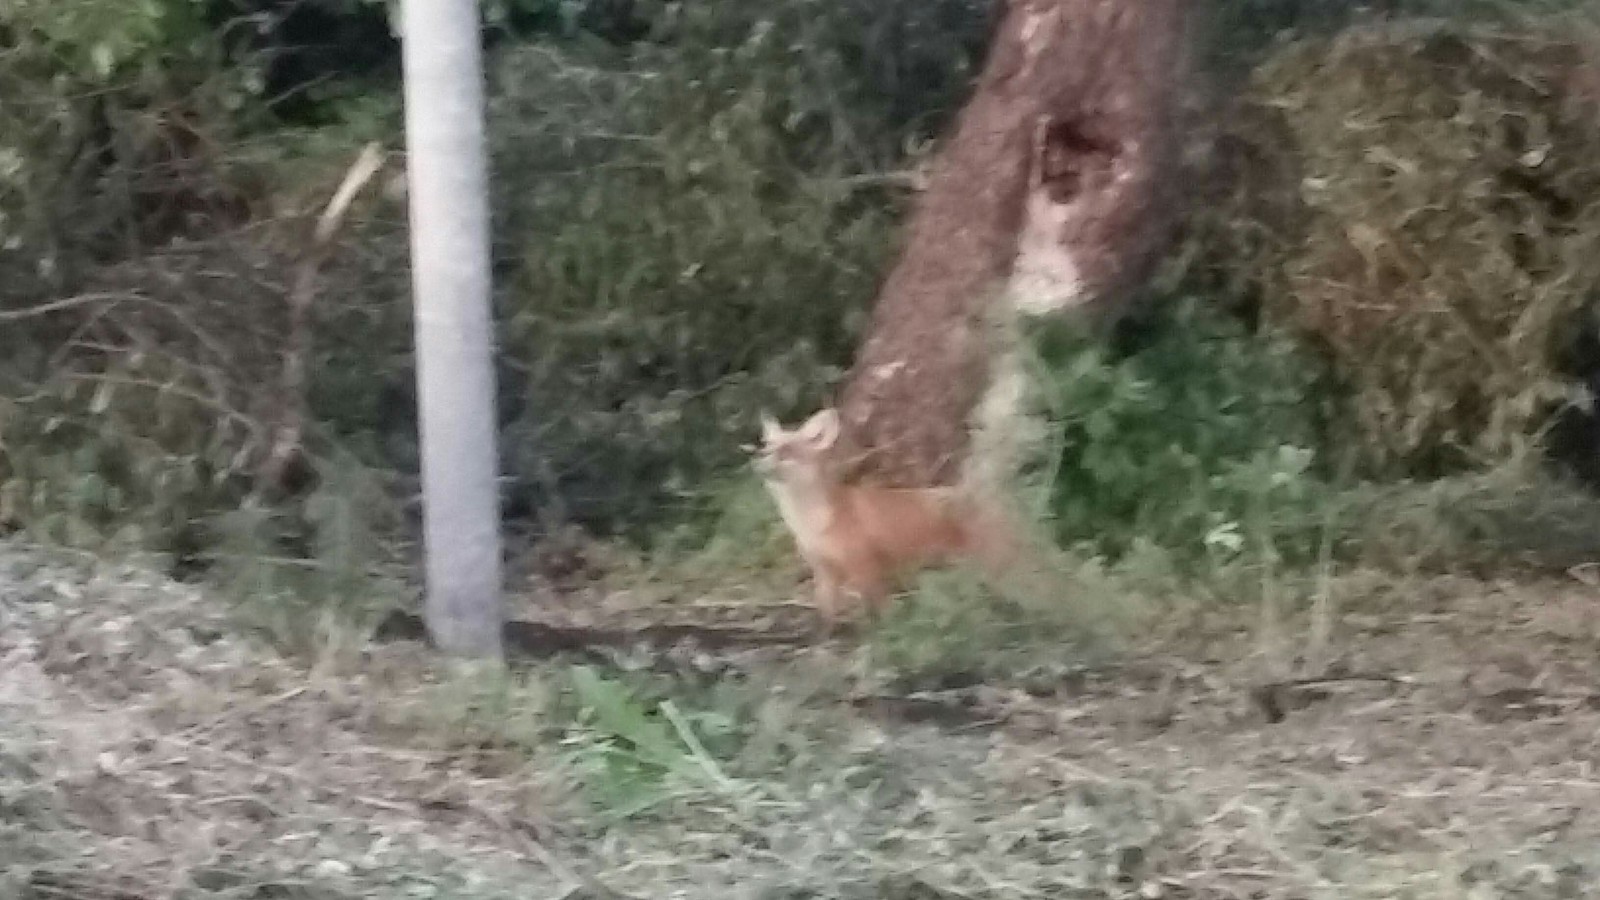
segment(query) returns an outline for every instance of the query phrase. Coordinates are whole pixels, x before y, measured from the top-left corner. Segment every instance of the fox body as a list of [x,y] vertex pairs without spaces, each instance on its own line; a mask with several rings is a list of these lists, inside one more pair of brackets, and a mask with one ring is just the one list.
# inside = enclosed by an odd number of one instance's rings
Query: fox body
[[765,415],[757,466],[814,579],[815,601],[820,614],[829,624],[839,620],[846,600],[857,599],[875,611],[883,608],[903,578],[921,569],[971,562],[997,575],[1011,558],[1014,545],[1006,520],[994,509],[955,487],[901,489],[843,483],[833,455],[840,428],[837,411],[827,407],[791,431]]

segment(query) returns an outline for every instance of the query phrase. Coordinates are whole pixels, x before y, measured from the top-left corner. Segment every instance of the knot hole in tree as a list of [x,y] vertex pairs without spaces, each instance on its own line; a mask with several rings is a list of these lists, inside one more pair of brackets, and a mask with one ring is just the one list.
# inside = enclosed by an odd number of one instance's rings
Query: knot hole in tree
[[1119,142],[1103,135],[1086,119],[1055,120],[1047,118],[1039,128],[1035,143],[1035,159],[1036,185],[1054,203],[1063,205],[1073,202],[1085,193],[1103,188],[1111,181],[1120,152]]

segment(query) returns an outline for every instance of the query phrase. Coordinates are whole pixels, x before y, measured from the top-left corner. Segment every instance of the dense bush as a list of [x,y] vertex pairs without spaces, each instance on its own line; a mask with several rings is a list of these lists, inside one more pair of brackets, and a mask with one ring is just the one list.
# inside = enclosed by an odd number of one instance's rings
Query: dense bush
[[130,5],[97,0],[23,1],[0,8],[0,269],[0,299],[75,290],[101,266],[134,257],[173,238],[212,233],[218,222],[244,220],[255,187],[238,151],[241,135],[261,121],[252,102],[259,92],[258,67],[246,60],[228,67],[192,0],[168,0]]
[[[270,540],[282,551],[335,556],[340,533],[381,544],[380,529],[347,528],[354,513],[388,525],[417,472],[404,209],[396,197],[364,202],[319,284],[309,400],[320,483],[296,505],[273,509],[252,500],[247,468],[271,412],[287,282],[304,250],[304,225],[362,141],[402,142],[392,41],[372,39],[368,57],[317,50],[297,69],[282,62],[314,12],[334,43],[372,32],[377,0],[153,0],[113,15],[105,0],[22,0],[0,11],[0,405],[0,519],[73,540],[114,533],[181,552]],[[649,537],[731,497],[770,513],[731,473],[760,408],[791,418],[821,403],[852,353],[907,202],[904,174],[957,109],[986,39],[993,4],[979,0],[700,0],[688,4],[625,0],[491,2],[491,121],[503,447],[512,512]],[[1274,54],[1256,79],[1250,116],[1224,123],[1225,138],[1253,153],[1235,203],[1207,206],[1166,290],[1192,299],[1161,311],[1142,343],[1124,355],[1052,332],[1039,336],[1039,377],[1059,427],[1045,468],[1058,538],[1110,558],[1155,545],[1186,564],[1252,554],[1304,561],[1326,538],[1329,388],[1316,361],[1282,333],[1331,286],[1366,277],[1346,251],[1368,217],[1400,211],[1415,197],[1455,212],[1451,229],[1417,220],[1376,233],[1379,252],[1423,259],[1428,276],[1392,291],[1413,299],[1461,287],[1515,302],[1482,309],[1503,363],[1491,370],[1440,333],[1441,316],[1383,325],[1381,346],[1321,333],[1362,429],[1340,432],[1381,462],[1471,434],[1525,434],[1552,375],[1542,343],[1578,305],[1594,207],[1574,201],[1566,221],[1535,202],[1546,188],[1568,198],[1592,195],[1587,137],[1543,96],[1483,60],[1456,69],[1403,42],[1350,37],[1271,49],[1271,31],[1342,27],[1350,11],[1304,1],[1218,3],[1212,41],[1239,60]],[[1423,141],[1416,175],[1370,154],[1371,136],[1340,124],[1369,117],[1385,141]],[[1483,223],[1527,237],[1526,261],[1492,271],[1508,254],[1485,251]],[[1486,194],[1478,186],[1521,165],[1539,185]],[[1500,118],[1414,114],[1468,97]],[[1255,303],[1275,325],[1258,334],[1228,316]],[[1544,136],[1550,151],[1535,167],[1518,163]],[[240,18],[257,29],[249,39],[218,25]],[[67,297],[48,315],[17,311]],[[295,79],[339,76],[315,91]],[[1325,266],[1310,251],[1345,255]]]
[[1137,348],[1123,357],[1060,328],[1048,328],[1036,338],[1043,405],[1056,430],[1041,474],[1058,539],[1115,560],[1139,548],[1160,549],[1180,564],[1230,560],[1244,554],[1304,563],[1317,552],[1326,524],[1322,517],[1332,493],[1320,449],[1325,445],[1323,407],[1329,392],[1315,360],[1280,333],[1253,334],[1222,308],[1190,299],[1170,305],[1144,326]]
[[[1332,39],[1294,45],[1273,56],[1255,75],[1254,98],[1262,111],[1239,136],[1284,175],[1276,184],[1261,184],[1218,218],[1233,247],[1255,253],[1234,263],[1236,273],[1250,273],[1268,317],[1316,338],[1352,389],[1347,447],[1370,471],[1435,473],[1502,461],[1518,453],[1564,403],[1581,398],[1578,380],[1557,367],[1563,339],[1580,326],[1600,284],[1600,162],[1600,126],[1578,90],[1596,75],[1589,45],[1564,33],[1405,25],[1352,30]],[[1264,192],[1282,197],[1266,219],[1260,199]],[[1258,124],[1272,116],[1280,120],[1269,132]]]
[[329,191],[327,165],[300,165],[328,149],[323,143],[285,153],[286,143],[262,137],[270,118],[260,105],[259,67],[249,60],[227,67],[216,35],[204,25],[204,4],[173,0],[113,9],[97,0],[9,4],[0,13],[0,218],[0,523],[75,542],[107,536],[186,557],[206,548],[208,518],[235,507],[251,488],[247,468],[265,440],[284,337],[286,277],[303,251],[304,182],[317,192]]
[[592,524],[644,522],[682,505],[684,496],[734,460],[762,405],[787,416],[814,404],[848,358],[888,252],[901,206],[893,172],[956,106],[984,25],[981,6],[957,0],[933,3],[708,3],[688,5],[662,27],[671,42],[640,45],[621,57],[537,45],[508,51],[496,66],[492,115],[506,291],[503,305],[511,403],[506,452],[524,495]]
[[[897,170],[955,108],[985,33],[986,5],[964,1],[824,4],[787,0],[770,4],[629,5],[636,28],[598,17],[603,4],[586,4],[570,40],[499,44],[490,59],[504,446],[514,514],[535,509],[602,528],[639,527],[697,506],[696,490],[728,464],[762,404],[786,415],[815,402],[847,356],[891,242],[903,192]],[[282,339],[284,273],[302,249],[303,215],[322,199],[361,138],[399,144],[396,85],[337,104],[342,125],[294,130],[274,126],[245,69],[221,78],[225,47],[201,42],[170,68],[153,65],[186,30],[145,29],[95,91],[51,68],[63,47],[103,43],[104,35],[58,36],[91,1],[16,9],[31,53],[0,59],[8,142],[5,189],[0,191],[6,234],[4,302],[13,307],[85,290],[142,298],[140,317],[101,319],[105,304],[87,304],[10,327],[0,341],[61,351],[12,356],[6,394],[28,398],[9,414],[8,459],[0,459],[11,519],[37,522],[55,500],[84,492],[56,458],[57,443],[117,429],[119,468],[153,485],[149,467],[197,468],[206,492],[145,497],[130,485],[61,508],[92,522],[165,501],[164,521],[185,527],[242,496],[237,464],[254,450],[270,397],[273,341]],[[378,470],[416,471],[403,208],[364,204],[357,230],[322,281],[310,394],[320,453],[341,445]],[[181,407],[187,428],[130,427],[165,406]],[[156,24],[196,5],[150,6]],[[96,393],[92,385],[112,378],[143,387]],[[91,320],[98,329],[88,343],[77,329]],[[48,421],[55,436],[30,447]]]

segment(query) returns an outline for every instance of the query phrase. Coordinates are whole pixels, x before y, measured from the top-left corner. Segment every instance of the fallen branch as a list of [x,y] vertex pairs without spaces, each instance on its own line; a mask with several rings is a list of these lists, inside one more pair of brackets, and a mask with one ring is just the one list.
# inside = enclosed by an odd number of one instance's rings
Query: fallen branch
[[1408,677],[1381,673],[1344,673],[1284,680],[1265,683],[1251,689],[1250,696],[1269,723],[1277,723],[1285,719],[1288,696],[1294,691],[1342,683],[1374,683],[1394,685],[1410,684],[1412,680]]
[[310,316],[321,266],[330,254],[333,241],[357,195],[383,167],[384,159],[378,143],[370,143],[364,147],[319,217],[312,234],[310,246],[298,269],[288,296],[288,325],[280,381],[280,410],[266,454],[258,472],[258,484],[276,490],[286,489],[289,476],[303,458],[306,421],[305,399],[307,375],[307,357],[311,348]]
[[88,305],[101,304],[115,304],[127,299],[129,295],[120,293],[87,293],[59,299],[15,310],[0,310],[0,322],[7,323],[42,317]]
[[[504,639],[509,650],[527,658],[548,658],[568,653],[583,655],[602,662],[608,659],[602,651],[622,651],[641,646],[661,650],[687,642],[705,651],[752,649],[767,647],[802,647],[814,643],[815,636],[812,630],[777,631],[748,627],[658,623],[629,627],[612,628],[562,625],[531,621],[510,621],[504,625]],[[428,634],[420,616],[393,609],[376,627],[373,636],[380,643],[403,641],[428,642]]]

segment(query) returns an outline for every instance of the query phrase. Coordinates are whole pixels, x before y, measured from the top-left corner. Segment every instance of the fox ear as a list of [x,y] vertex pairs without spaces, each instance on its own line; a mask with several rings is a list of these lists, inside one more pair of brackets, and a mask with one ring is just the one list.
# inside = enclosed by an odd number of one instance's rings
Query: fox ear
[[776,443],[784,436],[784,429],[771,415],[764,411],[760,414],[763,442],[769,445]]
[[821,449],[827,449],[837,441],[840,433],[840,421],[836,408],[827,407],[814,414],[800,429],[802,434],[806,440]]

